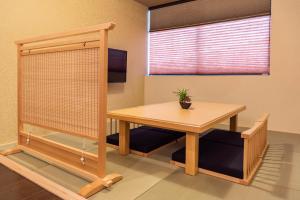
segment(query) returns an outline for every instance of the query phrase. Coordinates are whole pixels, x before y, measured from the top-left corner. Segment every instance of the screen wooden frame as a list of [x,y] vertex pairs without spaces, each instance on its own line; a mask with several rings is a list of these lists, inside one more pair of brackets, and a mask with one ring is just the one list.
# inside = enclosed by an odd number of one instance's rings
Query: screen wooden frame
[[[14,148],[0,153],[5,156],[23,151],[34,156],[44,160],[54,165],[69,171],[87,180],[93,182],[80,189],[79,194],[85,197],[88,197],[122,179],[122,175],[116,174],[106,175],[105,171],[106,159],[106,130],[107,120],[106,116],[107,110],[107,88],[108,56],[108,31],[113,29],[115,24],[111,22],[65,32],[57,33],[16,41],[17,49],[18,83],[18,145]],[[67,134],[75,135],[85,137],[97,141],[98,145],[98,155],[86,152],[39,136],[34,135],[25,130],[24,125],[29,123],[22,120],[21,116],[23,107],[22,102],[22,92],[23,82],[22,77],[23,69],[22,56],[45,53],[68,51],[89,48],[99,48],[99,66],[98,75],[100,84],[98,88],[99,102],[97,113],[99,121],[98,126],[98,137],[92,137],[79,135],[74,132],[68,132]],[[40,124],[31,124],[39,127],[64,133],[64,130],[58,130],[52,127],[46,127]],[[84,157],[84,165],[81,158]]]

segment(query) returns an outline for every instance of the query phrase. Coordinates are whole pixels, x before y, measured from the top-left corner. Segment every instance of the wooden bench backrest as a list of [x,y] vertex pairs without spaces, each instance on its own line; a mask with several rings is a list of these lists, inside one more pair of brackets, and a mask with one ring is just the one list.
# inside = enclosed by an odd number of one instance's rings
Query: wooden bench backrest
[[262,160],[263,155],[267,147],[267,126],[269,114],[264,114],[255,122],[253,127],[243,132],[242,131],[241,137],[244,138],[244,155],[243,166],[244,180],[248,183],[250,182],[258,168]]

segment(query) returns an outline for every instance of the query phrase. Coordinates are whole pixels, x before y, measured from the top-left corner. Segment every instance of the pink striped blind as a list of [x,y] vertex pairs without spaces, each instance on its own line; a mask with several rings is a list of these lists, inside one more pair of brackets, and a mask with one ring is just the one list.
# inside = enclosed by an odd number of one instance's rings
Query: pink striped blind
[[159,31],[154,32],[150,32],[150,42],[149,71],[151,75],[160,74],[269,74],[270,40],[270,16],[260,16],[251,18],[203,25],[190,27]]

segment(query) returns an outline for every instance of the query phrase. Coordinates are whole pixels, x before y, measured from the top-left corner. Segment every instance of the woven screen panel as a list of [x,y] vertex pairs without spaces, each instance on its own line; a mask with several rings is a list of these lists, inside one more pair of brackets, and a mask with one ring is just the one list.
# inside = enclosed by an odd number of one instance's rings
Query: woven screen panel
[[84,49],[49,53],[37,54],[22,56],[21,61],[22,65],[21,82],[21,118],[22,122],[44,127],[66,133],[92,138],[98,138],[99,128],[99,115],[98,117],[100,77],[98,77],[99,63],[99,48],[92,48],[90,49]]

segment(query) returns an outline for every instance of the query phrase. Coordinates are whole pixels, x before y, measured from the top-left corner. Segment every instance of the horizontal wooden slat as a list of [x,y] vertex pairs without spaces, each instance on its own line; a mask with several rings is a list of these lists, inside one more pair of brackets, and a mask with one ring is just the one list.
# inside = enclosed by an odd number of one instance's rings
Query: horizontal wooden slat
[[61,46],[76,44],[80,43],[85,44],[89,42],[99,41],[101,39],[98,37],[90,37],[86,38],[82,38],[69,40],[63,41],[51,42],[40,44],[27,46],[23,46],[19,49],[23,51],[26,50],[32,50],[36,49],[47,48]]
[[[20,148],[24,151],[50,163],[57,166],[69,171],[79,176],[88,180],[95,180],[98,178],[97,175],[98,157],[95,155],[87,152],[83,152],[78,149],[73,148],[53,141],[36,136],[32,135],[28,135],[21,132],[19,136],[20,138]],[[85,159],[85,164],[83,165],[80,160],[82,154]],[[29,141],[28,145],[26,141],[28,137],[30,141]]]
[[98,25],[73,30],[65,32],[58,33],[41,36],[29,38],[27,39],[21,40],[14,42],[17,44],[26,44],[36,42],[38,42],[50,40],[57,39],[65,37],[69,37],[74,36],[86,34],[100,31],[105,29],[110,30],[114,28],[115,24],[111,22],[107,23],[106,23]]
[[[72,153],[80,156],[82,155],[82,151],[79,149],[69,146],[56,142],[52,140],[50,140],[46,138],[38,136],[22,131],[21,130],[20,134],[22,137],[26,137],[26,139],[29,135],[31,141],[32,140],[38,141],[41,143],[52,146],[54,148],[63,149],[61,150],[67,151],[70,153]],[[86,157],[92,160],[97,161],[98,159],[97,155],[92,153],[86,152],[84,152],[85,157]]]
[[99,42],[86,42],[88,43],[71,44],[73,45],[61,46],[51,47],[42,49],[26,50],[22,51],[21,54],[23,56],[39,54],[48,53],[60,52],[67,51],[77,50],[84,49],[99,48]]
[[52,127],[47,126],[36,123],[34,123],[27,121],[23,121],[22,119],[22,123],[31,125],[46,129],[62,133],[73,135],[77,136],[82,137],[93,140],[97,140],[97,137],[87,136],[89,135],[83,135],[75,132],[67,131],[59,129]]

